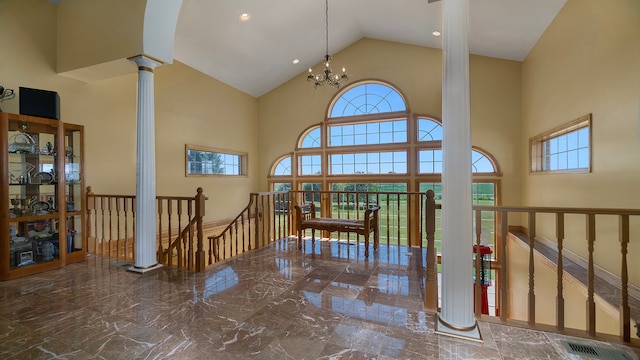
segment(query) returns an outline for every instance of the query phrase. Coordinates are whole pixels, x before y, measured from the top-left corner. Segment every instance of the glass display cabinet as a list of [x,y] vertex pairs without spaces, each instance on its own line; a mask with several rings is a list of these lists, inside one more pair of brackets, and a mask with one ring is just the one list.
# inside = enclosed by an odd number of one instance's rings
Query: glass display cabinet
[[0,155],[4,157],[0,167],[2,192],[0,199],[6,205],[0,207],[0,281],[32,274],[56,268],[86,259],[83,214],[84,201],[83,182],[83,127],[79,125],[65,124],[60,121],[23,115],[0,113]]

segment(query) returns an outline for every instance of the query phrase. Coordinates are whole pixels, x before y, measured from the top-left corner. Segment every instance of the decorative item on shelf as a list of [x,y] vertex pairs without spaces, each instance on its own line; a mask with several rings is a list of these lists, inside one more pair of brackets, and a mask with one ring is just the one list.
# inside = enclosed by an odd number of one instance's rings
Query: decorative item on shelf
[[33,251],[25,251],[17,253],[18,258],[18,262],[17,266],[23,266],[28,265],[35,264],[35,262],[33,256]]
[[53,180],[53,174],[49,172],[38,172],[32,177],[32,181],[36,180],[38,184],[50,184]]
[[55,250],[56,250],[54,245],[49,241],[45,241],[43,245],[42,246],[42,260],[45,261],[50,261],[54,259]]
[[[2,86],[0,86],[0,103],[2,103],[4,101],[12,99],[15,97],[15,94],[14,90],[10,89],[7,89]],[[1,108],[0,111],[2,111]]]
[[325,38],[326,42],[324,62],[324,67],[320,73],[314,75],[312,68],[309,68],[309,73],[307,77],[307,81],[313,81],[314,87],[316,87],[328,84],[335,88],[339,88],[344,84],[341,82],[346,82],[350,76],[346,72],[346,70],[343,66],[341,74],[334,74],[330,66],[331,55],[329,55],[328,24],[329,19],[328,6],[328,0],[325,0]]
[[50,207],[48,203],[43,201],[38,201],[31,203],[30,207],[31,211],[34,215],[42,215],[49,214]]
[[11,142],[8,146],[8,151],[11,153],[18,153],[37,154],[39,149],[36,141],[29,134],[25,132],[27,125],[25,124],[21,124],[21,128],[22,130],[11,138]]
[[76,232],[75,230],[69,229],[67,233],[67,253],[70,253],[74,251],[73,245]]

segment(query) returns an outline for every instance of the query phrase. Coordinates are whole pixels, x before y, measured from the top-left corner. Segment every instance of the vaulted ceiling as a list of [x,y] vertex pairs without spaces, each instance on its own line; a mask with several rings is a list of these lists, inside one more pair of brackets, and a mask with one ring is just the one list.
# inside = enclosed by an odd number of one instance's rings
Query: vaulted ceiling
[[[175,38],[175,59],[184,63],[246,93],[258,97],[321,62],[325,53],[325,0],[183,0]],[[442,37],[431,35],[434,30],[442,31],[442,1],[431,3],[424,0],[329,0],[329,53],[334,54],[363,38],[369,38],[437,48],[441,47]],[[522,61],[567,0],[470,0],[470,50],[472,54]],[[251,15],[248,21],[241,21],[239,16],[244,13]],[[293,64],[295,58],[300,62]]]

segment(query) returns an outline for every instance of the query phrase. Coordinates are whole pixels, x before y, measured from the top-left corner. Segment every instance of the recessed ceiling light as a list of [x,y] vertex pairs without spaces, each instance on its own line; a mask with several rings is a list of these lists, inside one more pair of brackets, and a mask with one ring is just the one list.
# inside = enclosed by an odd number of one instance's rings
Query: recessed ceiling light
[[293,64],[298,64],[299,63],[299,59],[294,59],[293,62]]
[[250,19],[251,15],[248,13],[242,13],[239,17],[240,20],[243,21],[248,21]]
[[433,36],[437,36],[436,37],[441,35],[441,32],[440,32],[436,30],[437,31],[433,31],[432,34]]

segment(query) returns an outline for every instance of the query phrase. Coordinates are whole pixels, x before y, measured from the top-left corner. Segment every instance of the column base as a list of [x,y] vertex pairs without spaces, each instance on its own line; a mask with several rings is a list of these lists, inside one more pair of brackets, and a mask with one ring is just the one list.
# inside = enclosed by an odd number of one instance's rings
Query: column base
[[134,272],[141,274],[143,274],[151,272],[161,268],[163,265],[158,263],[156,264],[151,266],[145,267],[139,267],[133,266],[128,268],[127,271]]
[[459,327],[449,324],[440,318],[439,314],[435,314],[435,333],[439,335],[449,336],[451,337],[478,342],[483,342],[483,341],[478,325],[477,320],[472,326],[465,328]]

